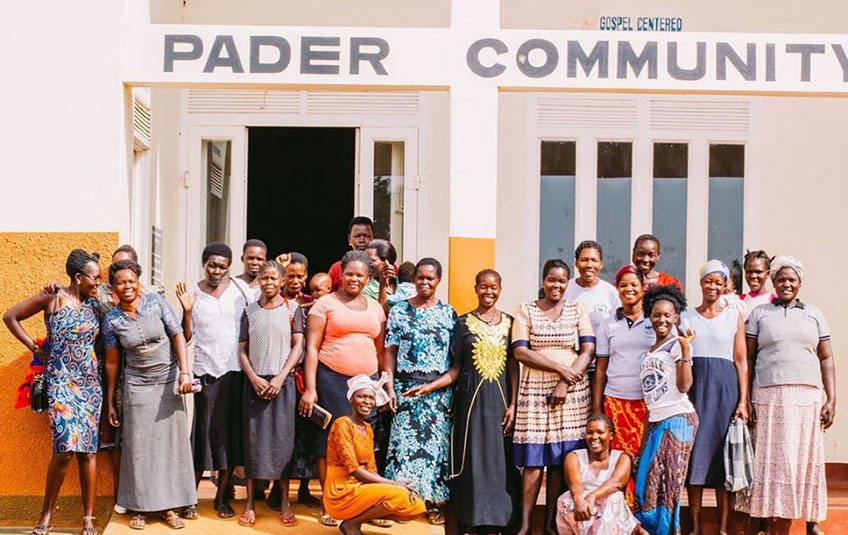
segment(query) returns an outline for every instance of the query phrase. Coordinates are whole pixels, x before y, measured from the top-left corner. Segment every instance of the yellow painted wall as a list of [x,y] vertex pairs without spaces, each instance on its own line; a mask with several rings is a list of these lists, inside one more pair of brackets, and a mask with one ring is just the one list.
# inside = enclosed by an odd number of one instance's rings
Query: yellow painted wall
[[[0,443],[0,519],[0,525],[27,525],[35,521],[43,495],[47,465],[52,451],[49,426],[46,414],[34,414],[28,408],[14,409],[18,386],[28,372],[31,356],[4,326],[0,331],[0,408],[0,427],[3,431],[3,439]],[[0,308],[3,312],[16,303],[39,291],[46,281],[68,281],[63,269],[67,255],[74,247],[101,253],[101,270],[106,268],[112,251],[118,246],[118,233],[57,233],[0,233],[0,285]],[[66,476],[56,520],[60,524],[79,525],[82,515],[80,501],[74,497],[80,494],[77,469],[73,463]],[[98,458],[98,495],[107,496],[112,494],[112,472],[107,458],[102,455]],[[24,326],[35,337],[44,337],[45,331],[42,314],[25,321]]]

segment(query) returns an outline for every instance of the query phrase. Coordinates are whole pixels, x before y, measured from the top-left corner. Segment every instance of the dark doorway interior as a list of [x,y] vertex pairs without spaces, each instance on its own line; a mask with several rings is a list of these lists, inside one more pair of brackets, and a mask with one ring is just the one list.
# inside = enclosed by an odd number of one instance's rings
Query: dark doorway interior
[[251,127],[248,131],[248,177],[247,230],[248,238],[259,238],[266,242],[271,258],[283,252],[297,251],[308,257],[310,274],[327,270],[347,249],[347,226],[353,215],[355,178],[355,128]]

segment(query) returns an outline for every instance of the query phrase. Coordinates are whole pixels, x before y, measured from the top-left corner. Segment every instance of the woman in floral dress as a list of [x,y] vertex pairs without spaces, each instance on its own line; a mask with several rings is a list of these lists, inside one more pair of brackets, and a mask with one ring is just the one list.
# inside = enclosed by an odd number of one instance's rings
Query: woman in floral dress
[[428,503],[427,519],[432,524],[443,524],[445,520],[437,507],[449,499],[447,480],[450,425],[448,414],[451,397],[451,390],[444,388],[429,392],[424,388],[448,371],[450,366],[449,349],[451,336],[457,315],[451,306],[440,301],[434,294],[443,274],[441,264],[433,258],[424,258],[418,262],[414,279],[417,295],[392,307],[387,322],[383,367],[394,380],[386,385],[390,398],[390,407],[395,414],[391,429],[385,474],[390,479],[408,482]]

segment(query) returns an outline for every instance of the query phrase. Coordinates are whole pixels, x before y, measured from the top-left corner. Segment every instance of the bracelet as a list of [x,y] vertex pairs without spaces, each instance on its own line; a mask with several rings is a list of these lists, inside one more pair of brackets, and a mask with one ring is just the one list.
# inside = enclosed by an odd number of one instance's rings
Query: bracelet
[[741,402],[737,404],[737,408],[747,408],[747,403]]
[[178,373],[180,374],[178,375],[185,375],[192,376],[192,374],[190,372],[182,371]]
[[692,363],[692,358],[681,358],[681,362],[686,363]]

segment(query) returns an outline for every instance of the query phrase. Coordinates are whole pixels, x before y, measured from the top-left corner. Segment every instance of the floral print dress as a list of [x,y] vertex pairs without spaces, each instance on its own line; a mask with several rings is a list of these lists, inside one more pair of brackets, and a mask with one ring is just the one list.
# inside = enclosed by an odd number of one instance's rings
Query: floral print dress
[[404,301],[392,308],[388,317],[386,329],[386,346],[398,346],[394,384],[398,407],[392,423],[385,472],[387,479],[412,481],[413,488],[426,500],[437,504],[448,501],[449,493],[447,485],[450,429],[449,411],[451,400],[450,388],[438,390],[424,396],[409,398],[403,397],[402,393],[416,386],[428,383],[444,374],[450,368],[449,345],[457,315],[450,305],[440,302],[431,307],[415,307]]

